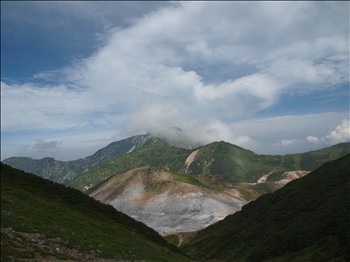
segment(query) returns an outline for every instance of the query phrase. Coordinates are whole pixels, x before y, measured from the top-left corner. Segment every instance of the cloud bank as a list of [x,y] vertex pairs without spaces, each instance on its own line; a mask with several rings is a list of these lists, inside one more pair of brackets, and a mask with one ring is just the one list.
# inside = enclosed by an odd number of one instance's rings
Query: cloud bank
[[[252,119],[250,124],[254,124],[259,113],[278,104],[284,96],[309,95],[324,90],[331,90],[348,82],[349,62],[349,2],[179,2],[159,9],[133,21],[125,27],[115,27],[104,35],[105,42],[93,55],[77,61],[72,65],[53,72],[41,72],[35,76],[43,82],[13,84],[6,82],[1,82],[2,106],[2,129],[6,132],[24,130],[58,130],[77,129],[89,131],[104,128],[126,136],[146,132],[150,132],[159,136],[177,138],[197,144],[218,140],[224,140],[257,150],[271,140],[270,134],[266,133],[264,138],[250,130],[236,129],[237,125],[243,127],[246,119]],[[291,146],[299,143],[301,139],[314,144],[318,142],[333,143],[344,141],[348,133],[342,133],[343,121],[340,129],[321,137],[311,135],[306,138],[281,138],[280,143],[271,143],[282,147]],[[339,124],[340,120],[346,117],[346,113],[339,113],[336,120],[329,120],[328,125]],[[57,84],[41,84],[53,77]],[[315,129],[308,122],[304,129]],[[283,127],[274,125],[278,132],[282,132]]]

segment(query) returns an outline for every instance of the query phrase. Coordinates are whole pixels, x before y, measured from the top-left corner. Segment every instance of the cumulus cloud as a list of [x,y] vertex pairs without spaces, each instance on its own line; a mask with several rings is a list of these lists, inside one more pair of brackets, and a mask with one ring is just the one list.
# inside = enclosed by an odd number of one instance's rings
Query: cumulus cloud
[[[110,130],[122,128],[124,134],[130,135],[142,132],[178,136],[177,128],[182,129],[183,139],[193,139],[195,144],[211,140],[223,140],[258,147],[261,141],[250,134],[236,131],[233,126],[247,117],[253,118],[256,114],[275,105],[284,93],[300,92],[311,92],[348,81],[349,42],[347,21],[349,4],[345,2],[196,2],[181,2],[157,10],[136,20],[126,26],[112,28],[105,37],[105,43],[92,55],[53,73],[62,81],[56,85],[13,84],[2,83],[2,129],[7,130],[89,128],[96,126],[104,126]],[[280,146],[289,146],[297,144],[299,140],[281,138]],[[51,73],[43,72],[36,77],[52,77]]]
[[319,138],[318,138],[314,136],[309,136],[305,139],[310,143],[316,144],[320,142]]
[[319,137],[311,135],[308,136],[304,139],[290,138],[292,139],[282,139],[279,143],[275,144],[278,146],[289,147],[294,147],[299,145],[303,145],[303,146],[308,144],[327,146],[350,141],[350,129],[349,120],[345,119],[342,119],[340,124],[336,125],[334,129],[332,130],[327,134],[323,136],[319,136]]
[[349,120],[343,119],[340,124],[335,127],[335,129],[328,133],[326,136],[322,137],[322,141],[326,142],[328,144],[332,144],[345,142],[349,142],[350,140],[350,127]]
[[285,147],[295,146],[297,144],[303,141],[296,139],[284,139],[280,142],[280,146],[281,145]]

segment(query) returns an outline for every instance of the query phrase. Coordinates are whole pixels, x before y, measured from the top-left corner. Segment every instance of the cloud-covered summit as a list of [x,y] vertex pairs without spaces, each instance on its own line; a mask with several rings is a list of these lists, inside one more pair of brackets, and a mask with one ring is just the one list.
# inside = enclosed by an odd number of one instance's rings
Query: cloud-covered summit
[[[313,127],[310,122],[299,128],[310,133],[294,137],[287,131],[280,140],[273,141],[272,134],[258,135],[252,130],[241,128],[246,122],[257,123],[261,113],[265,111],[269,112],[268,118],[281,117],[285,120],[291,115],[299,116],[299,121],[306,117],[298,108],[288,108],[288,112],[278,112],[279,106],[299,97],[306,97],[321,93],[328,95],[341,92],[349,82],[349,3],[345,2],[176,2],[134,19],[126,26],[117,26],[105,32],[103,45],[99,46],[91,56],[78,60],[73,64],[54,71],[37,74],[36,82],[13,84],[2,81],[2,128],[5,132],[29,130],[84,130],[105,129],[123,136],[146,132],[167,136],[175,136],[173,126],[179,127],[194,144],[218,140],[225,140],[256,150],[270,144],[282,148],[294,139],[304,139],[312,133]],[[317,137],[322,137],[348,116],[348,112],[336,110],[327,112],[318,105],[314,112],[306,112],[326,121]],[[55,82],[48,85],[44,78],[54,76]],[[314,144],[315,139],[310,138],[306,140]],[[282,128],[275,124],[276,132]],[[332,113],[337,119],[329,118]]]

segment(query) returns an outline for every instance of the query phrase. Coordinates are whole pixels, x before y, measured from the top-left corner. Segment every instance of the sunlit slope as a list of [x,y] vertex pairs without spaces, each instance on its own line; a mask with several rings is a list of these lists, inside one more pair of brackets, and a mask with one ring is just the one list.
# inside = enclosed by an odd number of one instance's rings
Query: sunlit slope
[[82,261],[94,261],[100,258],[106,258],[120,260],[165,261],[189,261],[186,257],[179,253],[174,247],[167,245],[163,239],[154,231],[143,224],[117,211],[110,206],[104,205],[80,192],[23,172],[2,164],[1,166],[1,260],[6,261],[39,258],[44,260],[53,257],[65,260]]
[[[122,173],[132,169],[142,167],[147,165],[158,169],[191,176],[199,177],[202,181],[214,184],[220,184],[229,185],[241,183],[255,183],[262,176],[271,172],[282,172],[294,170],[311,170],[330,160],[335,159],[350,152],[350,144],[346,143],[323,149],[299,154],[295,154],[282,156],[278,155],[260,155],[253,152],[226,142],[215,142],[194,150],[185,149],[172,146],[165,142],[157,138],[151,138],[142,146],[130,153],[122,155],[110,161],[93,168],[72,180],[69,185],[84,191],[91,192],[91,188],[95,189],[104,181],[114,175]],[[270,180],[273,182],[273,175]]]
[[218,189],[208,187],[192,176],[175,174],[165,171],[161,171],[148,167],[132,169],[125,173],[114,176],[96,190],[89,195],[104,203],[110,204],[118,210],[144,223],[158,232],[163,235],[167,235],[182,232],[187,232],[199,230],[224,218],[228,215],[240,210],[242,206],[247,203],[239,197],[239,192],[233,189]]
[[188,155],[191,151],[189,150],[172,146],[165,142],[157,138],[150,138],[143,146],[130,153],[121,156],[105,164],[97,166],[71,181],[69,185],[84,191],[88,190],[116,174],[122,173],[132,169],[149,165],[149,166],[174,172],[184,172],[184,163]]
[[253,152],[226,142],[215,142],[200,148],[193,161],[188,168],[189,172],[194,175],[206,175],[212,177],[213,180],[223,181],[227,181],[235,183],[244,182],[255,182],[263,175],[273,171],[306,170],[313,170],[318,167],[323,163],[340,157],[346,154],[350,153],[350,143],[339,144],[328,148],[299,154],[281,155],[260,155]]
[[176,147],[158,138],[146,135],[132,137],[112,143],[106,147],[101,149],[91,156],[74,161],[58,161],[52,158],[46,158],[39,160],[15,157],[3,161],[12,166],[57,182],[65,184],[88,193],[97,188],[101,183],[113,176],[135,168],[147,166],[175,173],[198,177],[204,182],[211,184],[222,184],[226,186],[236,185],[240,183],[255,183],[263,176],[269,174],[267,182],[274,182],[279,180],[284,172],[300,170],[312,171],[323,163],[340,157],[350,152],[350,143],[345,143],[314,151],[299,154],[279,155],[260,155],[248,150],[226,142],[214,142],[192,150]]
[[326,163],[305,177],[295,180],[273,193],[265,195],[243,207],[242,211],[230,216],[200,232],[184,249],[188,253],[197,260],[206,261],[348,261],[350,237],[349,225],[350,217],[350,154],[339,159]]

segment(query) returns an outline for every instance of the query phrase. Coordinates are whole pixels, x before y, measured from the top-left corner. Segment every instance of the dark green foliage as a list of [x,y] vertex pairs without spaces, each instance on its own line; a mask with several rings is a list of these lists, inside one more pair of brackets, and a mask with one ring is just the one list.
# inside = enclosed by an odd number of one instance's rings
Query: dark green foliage
[[325,164],[308,175],[297,180],[291,182],[281,189],[273,193],[265,195],[243,207],[242,211],[230,216],[202,231],[183,249],[198,259],[203,260],[226,261],[330,261],[348,261],[349,257],[349,236],[350,206],[349,202],[350,192],[350,154],[339,159]]
[[[47,238],[60,238],[65,246],[85,252],[93,250],[100,250],[100,256],[121,259],[146,259],[152,261],[172,261],[173,256],[180,261],[188,261],[185,257],[179,253],[175,247],[168,245],[162,237],[152,229],[120,212],[116,211],[113,207],[101,203],[76,190],[12,168],[1,163],[1,228],[11,228],[18,232],[37,233],[43,235]],[[12,242],[9,239],[2,241],[2,261],[6,255],[14,255],[18,258],[33,258],[33,252],[39,252],[30,247],[19,252],[15,250],[13,246],[6,244]]]

